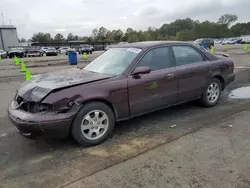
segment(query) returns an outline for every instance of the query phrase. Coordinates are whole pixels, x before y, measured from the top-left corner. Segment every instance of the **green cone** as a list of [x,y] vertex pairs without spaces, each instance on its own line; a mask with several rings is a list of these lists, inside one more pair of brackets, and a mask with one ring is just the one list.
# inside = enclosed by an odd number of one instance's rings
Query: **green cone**
[[31,75],[29,71],[26,69],[26,72],[25,77],[26,81],[30,80],[31,79]]
[[25,71],[27,70],[25,65],[23,60],[21,63],[21,70],[19,71],[23,72],[27,72]]

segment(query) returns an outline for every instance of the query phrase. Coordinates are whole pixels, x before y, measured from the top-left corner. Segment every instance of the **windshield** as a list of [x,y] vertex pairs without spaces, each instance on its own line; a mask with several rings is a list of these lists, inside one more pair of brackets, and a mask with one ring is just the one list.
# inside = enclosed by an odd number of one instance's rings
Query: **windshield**
[[55,50],[55,48],[51,48],[53,47],[49,48],[46,49],[50,50]]
[[134,48],[114,48],[105,52],[97,58],[94,60],[84,68],[85,70],[98,73],[106,74],[119,75],[123,73],[132,62],[141,50],[142,49]]

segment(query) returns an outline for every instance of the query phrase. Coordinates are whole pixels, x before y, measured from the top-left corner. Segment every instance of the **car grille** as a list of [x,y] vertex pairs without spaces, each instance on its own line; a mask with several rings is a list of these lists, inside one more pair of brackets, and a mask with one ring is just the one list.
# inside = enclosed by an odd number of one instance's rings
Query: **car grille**
[[19,106],[20,104],[19,109],[24,111],[26,112],[33,113],[46,112],[50,112],[54,110],[52,105],[48,104],[41,103],[39,102],[35,102],[25,101],[22,97],[18,96],[17,95],[16,100],[16,101]]

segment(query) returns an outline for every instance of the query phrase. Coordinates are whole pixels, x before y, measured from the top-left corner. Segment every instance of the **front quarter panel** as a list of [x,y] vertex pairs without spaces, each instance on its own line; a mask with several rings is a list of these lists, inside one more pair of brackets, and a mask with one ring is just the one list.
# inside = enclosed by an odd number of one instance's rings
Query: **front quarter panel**
[[52,92],[41,102],[51,104],[58,106],[62,106],[67,104],[71,102],[75,102],[83,104],[90,101],[97,100],[103,100],[111,103],[114,109],[116,118],[117,120],[129,118],[128,96],[127,91],[127,76],[122,76],[120,77],[116,77],[101,81],[71,87]]

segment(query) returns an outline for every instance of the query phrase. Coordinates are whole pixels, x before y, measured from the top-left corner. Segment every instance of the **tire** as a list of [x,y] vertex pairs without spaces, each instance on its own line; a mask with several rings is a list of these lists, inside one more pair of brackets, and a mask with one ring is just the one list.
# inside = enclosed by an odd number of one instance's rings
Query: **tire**
[[[222,85],[220,81],[216,78],[212,78],[208,83],[206,86],[202,95],[201,102],[203,106],[207,107],[211,107],[215,106],[219,102],[222,91]],[[212,86],[213,84],[214,86],[212,87],[217,88],[218,85],[218,89],[217,89],[212,92],[208,90],[211,90]]]
[[[75,118],[72,124],[71,130],[71,134],[74,140],[79,144],[88,147],[97,145],[105,141],[112,133],[114,128],[115,120],[114,114],[110,107],[105,104],[101,102],[89,102],[82,107]],[[98,121],[94,122],[94,118],[89,121],[84,118],[89,114],[94,115],[93,113],[98,111],[100,114],[104,114],[106,115],[100,117],[106,117],[106,119],[102,121]],[[87,125],[86,126],[82,126],[82,125],[83,120]],[[85,127],[84,131],[81,130],[81,127]],[[91,137],[95,135],[99,137],[97,138]],[[97,134],[99,131],[100,135],[98,136]],[[106,123],[106,125],[103,124],[103,122]],[[101,125],[105,127],[100,127]],[[91,117],[93,116],[88,116]]]
[[92,54],[92,51],[90,51],[90,54]]

